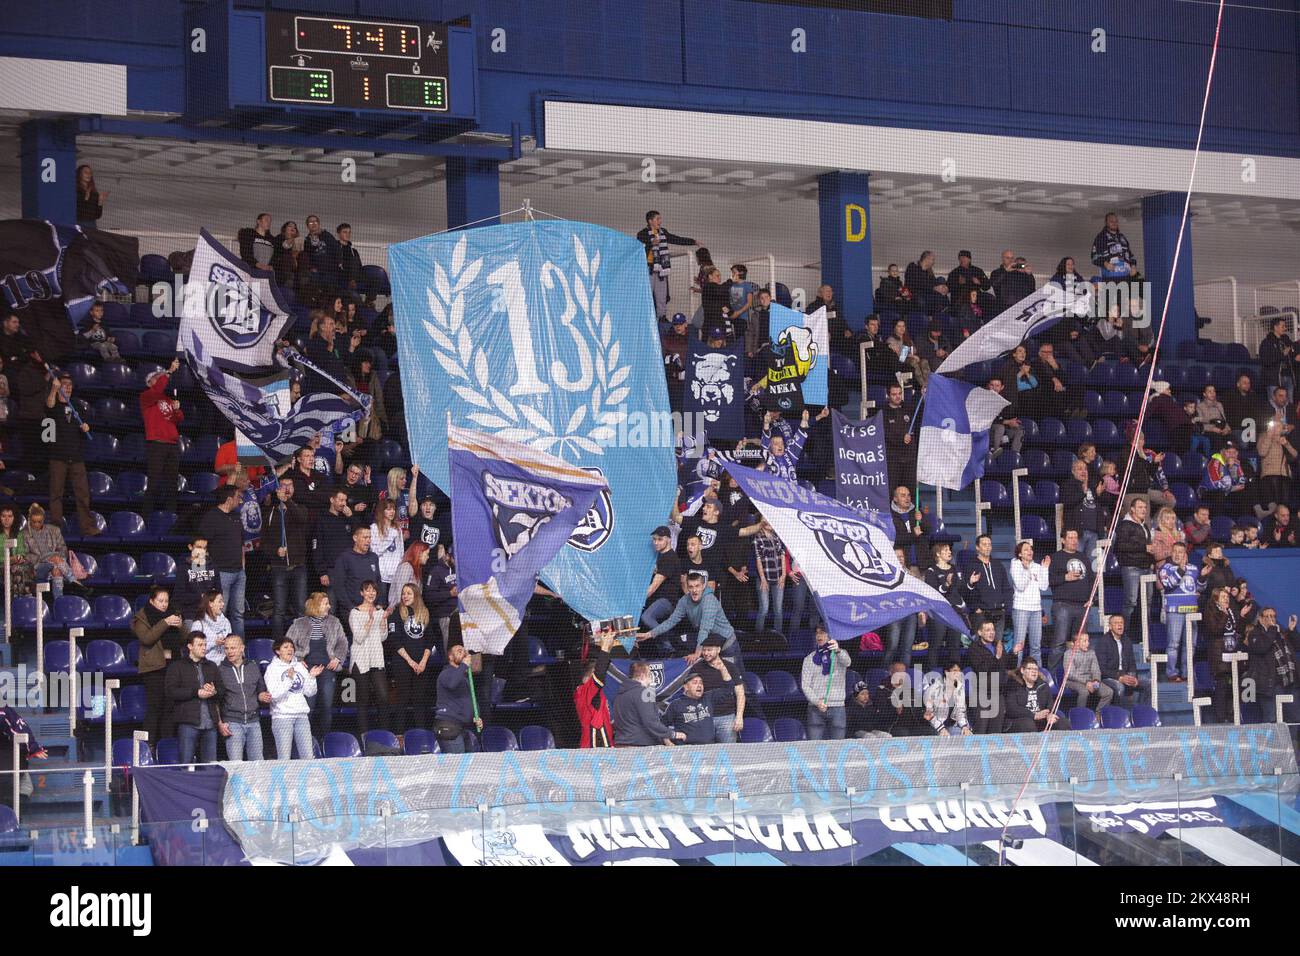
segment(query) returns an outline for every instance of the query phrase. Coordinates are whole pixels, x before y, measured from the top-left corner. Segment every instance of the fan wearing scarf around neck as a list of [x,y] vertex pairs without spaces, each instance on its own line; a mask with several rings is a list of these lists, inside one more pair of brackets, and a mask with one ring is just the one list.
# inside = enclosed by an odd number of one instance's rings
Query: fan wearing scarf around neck
[[816,649],[804,658],[801,670],[801,689],[808,702],[807,723],[808,740],[844,739],[846,723],[845,710],[846,688],[846,673],[852,662],[851,655],[831,639],[824,625],[819,625],[815,632]]

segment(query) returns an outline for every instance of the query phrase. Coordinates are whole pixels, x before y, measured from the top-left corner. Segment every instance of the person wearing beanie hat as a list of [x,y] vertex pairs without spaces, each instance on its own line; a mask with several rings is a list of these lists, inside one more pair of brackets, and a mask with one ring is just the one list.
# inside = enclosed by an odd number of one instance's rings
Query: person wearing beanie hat
[[979,296],[979,305],[987,311],[987,304],[984,300],[989,290],[989,280],[984,270],[972,264],[971,250],[963,249],[958,252],[959,265],[949,272],[948,283],[953,303],[962,303],[967,301],[972,290]]

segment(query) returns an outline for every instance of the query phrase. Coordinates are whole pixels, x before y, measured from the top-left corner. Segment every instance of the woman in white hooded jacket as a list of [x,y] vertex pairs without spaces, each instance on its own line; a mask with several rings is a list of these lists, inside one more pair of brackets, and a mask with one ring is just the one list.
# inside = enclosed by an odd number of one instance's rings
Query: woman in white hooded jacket
[[309,699],[317,693],[316,678],[324,669],[320,664],[310,668],[296,659],[294,641],[289,637],[280,637],[274,646],[275,658],[268,666],[265,676],[266,687],[271,696],[271,724],[277,759],[290,759],[291,748],[296,751],[296,759],[310,759],[314,756],[309,717],[310,708]]
[[1041,594],[1049,590],[1049,576],[1050,556],[1044,558],[1041,564],[1035,564],[1032,541],[1024,540],[1017,545],[1015,558],[1010,565],[1010,574],[1014,589],[1012,608],[1014,636],[1014,650],[1019,660],[1023,660],[1028,641],[1028,656],[1038,660],[1040,655],[1042,632],[1042,607]]

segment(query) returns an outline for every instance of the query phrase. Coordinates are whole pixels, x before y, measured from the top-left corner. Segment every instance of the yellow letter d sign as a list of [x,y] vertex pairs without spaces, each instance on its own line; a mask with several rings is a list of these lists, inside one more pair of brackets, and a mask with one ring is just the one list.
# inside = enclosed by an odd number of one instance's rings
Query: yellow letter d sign
[[867,217],[866,210],[860,205],[851,203],[844,206],[845,225],[845,241],[854,243],[863,241],[866,237],[867,225]]

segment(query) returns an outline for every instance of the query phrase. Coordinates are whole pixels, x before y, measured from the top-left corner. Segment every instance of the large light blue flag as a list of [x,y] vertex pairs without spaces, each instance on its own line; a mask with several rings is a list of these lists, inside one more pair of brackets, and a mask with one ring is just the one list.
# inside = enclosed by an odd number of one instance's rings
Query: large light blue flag
[[924,400],[918,450],[917,476],[920,482],[959,491],[983,475],[989,447],[989,427],[1000,411],[1010,403],[991,390],[933,373],[929,378]]
[[531,598],[541,569],[561,550],[606,483],[591,472],[524,445],[452,426],[448,435],[452,507],[459,590],[458,598],[466,649],[501,654],[522,623],[524,609]]
[[[822,307],[808,315],[773,302],[769,314],[769,334],[773,358],[768,373],[768,391],[783,410],[799,409],[803,404],[823,406],[828,403],[829,334],[826,311]],[[781,402],[781,395],[797,386],[803,401],[793,406],[787,406]]]
[[389,258],[404,399],[413,459],[436,485],[449,492],[446,433],[449,413],[452,423],[549,453],[602,477],[608,484],[569,541],[544,570],[541,578],[581,615],[595,621],[639,612],[654,565],[650,531],[665,522],[676,492],[675,439],[660,356],[660,342],[645,268],[644,247],[636,240],[600,226],[562,221],[499,225],[437,235],[389,246]]

